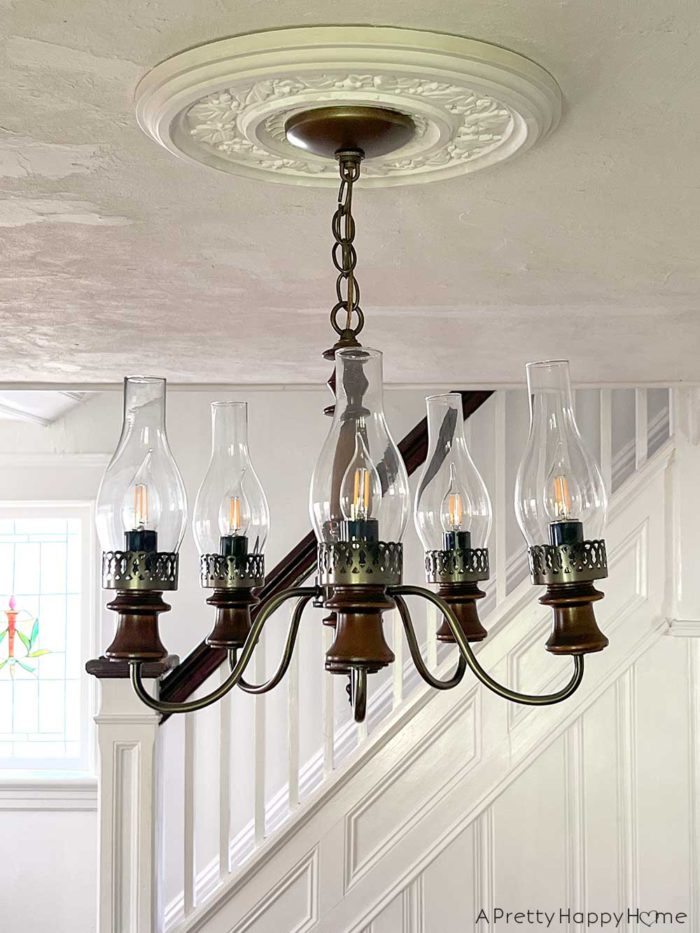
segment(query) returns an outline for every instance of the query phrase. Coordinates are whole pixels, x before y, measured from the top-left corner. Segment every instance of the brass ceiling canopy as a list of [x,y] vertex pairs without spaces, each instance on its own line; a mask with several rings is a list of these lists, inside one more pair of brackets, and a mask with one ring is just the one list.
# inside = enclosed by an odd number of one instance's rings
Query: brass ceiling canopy
[[390,154],[408,144],[416,132],[414,121],[408,115],[383,107],[354,106],[341,105],[309,109],[295,114],[285,121],[285,131],[287,140],[299,149],[327,158],[333,158],[340,151],[360,151],[366,159],[370,159]]

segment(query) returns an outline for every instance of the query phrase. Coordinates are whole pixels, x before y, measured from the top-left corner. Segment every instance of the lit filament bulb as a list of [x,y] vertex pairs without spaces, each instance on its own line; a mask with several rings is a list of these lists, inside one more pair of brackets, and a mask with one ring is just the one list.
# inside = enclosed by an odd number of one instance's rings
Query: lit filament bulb
[[135,530],[140,531],[157,528],[161,514],[161,505],[156,477],[154,475],[154,464],[151,450],[149,450],[128,486],[122,505],[122,517],[124,530]]
[[370,455],[358,425],[356,436],[354,455],[344,474],[340,489],[340,502],[342,513],[347,523],[357,523],[360,527],[345,528],[345,532],[352,538],[375,538],[377,530],[377,523],[376,519],[381,503],[382,490],[380,477]]
[[146,483],[138,483],[134,485],[134,525],[135,529],[142,530],[148,525],[149,504],[148,487]]
[[247,533],[251,522],[251,514],[250,505],[242,489],[243,473],[233,487],[229,490],[221,501],[219,512],[220,546],[220,553],[229,556],[242,556],[247,553],[248,545]]
[[149,450],[129,484],[122,503],[122,517],[125,539],[125,550],[130,551],[157,551],[157,531],[162,513],[161,502],[158,492],[157,476],[154,475],[154,464],[151,450]]
[[581,494],[575,478],[570,472],[564,472],[562,463],[557,463],[550,473],[546,487],[545,510],[550,521],[549,526],[549,534],[550,544],[558,546],[575,544],[583,540],[583,527],[580,520],[581,510]]
[[237,496],[231,496],[229,499],[229,528],[231,534],[236,535],[240,533],[242,525],[241,516],[241,499]]
[[354,475],[354,486],[353,499],[350,509],[350,520],[365,520],[369,517],[370,505],[370,498],[371,478],[369,470],[365,467],[360,467],[355,470]]
[[455,531],[460,530],[463,518],[463,502],[461,494],[457,492],[449,494],[448,508],[450,529]]
[[219,526],[221,534],[229,536],[241,536],[246,534],[251,521],[251,512],[249,503],[242,488],[243,475],[240,479],[227,493],[222,501],[219,513]]
[[466,492],[461,488],[457,478],[455,464],[451,463],[450,468],[448,489],[442,501],[440,517],[444,532],[455,532],[464,530],[465,512],[465,503],[469,501]]
[[553,480],[553,495],[555,516],[557,520],[566,520],[571,517],[572,507],[572,499],[570,491],[568,479],[565,475],[556,475]]
[[469,508],[469,497],[465,490],[458,481],[455,463],[451,463],[450,468],[448,489],[442,501],[440,512],[440,518],[443,531],[443,544],[445,549],[464,548],[471,548],[471,538],[469,532],[465,527],[466,522],[472,517]]

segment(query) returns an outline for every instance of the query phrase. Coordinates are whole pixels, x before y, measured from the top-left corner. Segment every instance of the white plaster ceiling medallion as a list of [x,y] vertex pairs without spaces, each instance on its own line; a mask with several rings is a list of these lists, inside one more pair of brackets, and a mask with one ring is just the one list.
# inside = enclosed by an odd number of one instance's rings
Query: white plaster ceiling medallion
[[144,131],[176,155],[227,172],[289,184],[337,187],[337,167],[334,161],[302,151],[286,140],[285,121],[299,112],[330,105],[381,106],[410,116],[417,128],[411,140],[393,153],[366,160],[363,166],[363,186],[389,186],[438,180],[486,168],[529,148],[556,126],[561,113],[561,92],[554,78],[540,66],[519,54],[488,43],[445,34],[386,27],[329,26],[275,30],[219,40],[176,55],[153,68],[141,81],[136,92],[136,116]]

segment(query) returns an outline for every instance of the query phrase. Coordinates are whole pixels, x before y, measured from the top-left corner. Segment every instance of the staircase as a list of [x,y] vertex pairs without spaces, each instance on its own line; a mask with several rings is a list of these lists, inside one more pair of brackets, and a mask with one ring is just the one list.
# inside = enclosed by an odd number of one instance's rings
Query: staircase
[[[570,701],[543,710],[510,705],[467,679],[455,690],[437,694],[418,682],[395,629],[396,664],[372,694],[367,724],[351,724],[337,683],[322,677],[322,726],[317,749],[299,742],[303,691],[298,664],[290,673],[287,693],[269,717],[287,717],[287,780],[268,786],[265,700],[240,697],[212,711],[148,726],[167,763],[168,780],[155,786],[154,803],[165,807],[166,840],[155,866],[167,875],[160,892],[180,888],[163,908],[154,907],[159,930],[241,933],[303,933],[424,933],[496,929],[494,910],[570,909],[557,929],[584,930],[576,911],[646,905],[638,897],[656,898],[651,907],[697,915],[700,862],[700,760],[694,744],[700,722],[700,587],[689,550],[699,516],[689,488],[699,467],[694,393],[674,390],[665,411],[648,412],[646,390],[636,390],[632,461],[627,438],[614,449],[612,393],[598,392],[599,450],[608,481],[616,483],[607,535],[611,571],[598,617],[611,648],[589,659],[583,685]],[[486,622],[490,637],[479,648],[480,660],[497,678],[520,690],[543,692],[555,689],[568,677],[569,665],[543,651],[550,620],[514,557],[508,562],[505,456],[508,430],[504,393],[497,393],[478,415],[493,419],[496,515],[494,565],[509,569],[494,581]],[[451,649],[435,649],[435,616],[427,615],[424,652],[432,667],[445,676],[455,662]],[[236,770],[252,763],[253,794],[250,818],[240,820],[244,795],[236,795]],[[110,929],[142,931],[125,893],[117,907],[130,922]],[[176,805],[181,804],[181,824],[172,832]]]

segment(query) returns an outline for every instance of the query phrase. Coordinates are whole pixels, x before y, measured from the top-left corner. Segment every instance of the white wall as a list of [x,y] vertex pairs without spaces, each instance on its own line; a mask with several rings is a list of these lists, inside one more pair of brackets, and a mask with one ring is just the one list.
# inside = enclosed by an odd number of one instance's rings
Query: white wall
[[5,933],[94,933],[96,896],[96,812],[2,810],[0,814],[0,863],[2,867],[2,881],[0,895],[0,929]]

